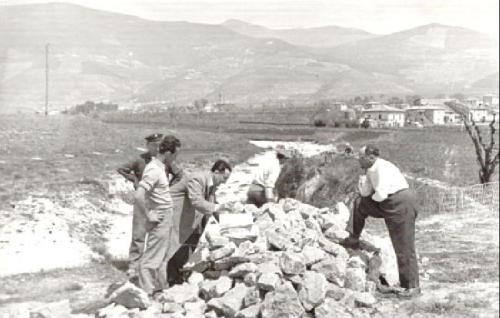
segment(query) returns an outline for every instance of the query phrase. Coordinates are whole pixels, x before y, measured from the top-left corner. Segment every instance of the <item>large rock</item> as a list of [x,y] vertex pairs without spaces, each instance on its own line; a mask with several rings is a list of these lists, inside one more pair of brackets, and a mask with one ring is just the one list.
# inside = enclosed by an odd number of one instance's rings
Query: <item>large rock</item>
[[[95,318],[127,318],[129,317],[127,308],[121,305],[118,305],[114,303],[111,304],[98,310],[95,315]],[[70,316],[66,316],[64,317],[68,317]]]
[[208,259],[208,257],[210,254],[209,248],[205,247],[201,248],[201,247],[196,249],[194,253],[183,267],[184,270],[189,271],[203,272],[205,271],[210,267],[211,263]]
[[209,250],[214,250],[228,245],[230,241],[229,240],[229,239],[223,236],[219,236],[215,235],[211,234],[213,235],[206,235],[207,241],[209,245]]
[[233,278],[242,278],[246,275],[250,273],[253,273],[257,271],[257,265],[253,263],[248,262],[246,263],[242,263],[237,265],[233,268],[231,270],[228,275]]
[[71,312],[70,304],[69,300],[61,300],[63,301],[54,302],[45,304],[31,310],[29,316],[31,318],[65,318],[70,316]]
[[337,285],[329,283],[327,283],[326,290],[326,298],[331,298],[337,301],[339,301],[345,297],[346,293],[346,289],[342,288]]
[[282,200],[280,200],[280,204],[281,204],[284,211],[285,212],[287,213],[293,210],[299,209],[303,204],[299,201],[292,198],[286,198]]
[[259,230],[258,226],[253,225],[251,228],[234,228],[228,229],[224,232],[224,236],[237,245],[238,245],[245,241],[252,241],[252,242],[256,241],[256,240],[259,235]]
[[255,272],[251,272],[247,274],[243,277],[243,283],[244,281],[245,285],[249,287],[256,286],[257,282],[257,275]]
[[329,227],[327,231],[324,232],[325,237],[336,243],[340,243],[341,241],[349,236],[349,234],[346,230],[341,228],[336,225],[332,225],[334,226]]
[[336,256],[340,254],[341,253],[345,253],[345,249],[340,245],[329,240],[325,237],[324,236],[320,236],[318,240],[319,246],[326,252],[334,256]]
[[314,264],[311,268],[312,270],[317,272],[323,274],[329,282],[333,283],[341,287],[344,287],[346,271],[346,265],[341,260],[331,257],[329,257],[318,263]]
[[326,257],[326,253],[321,249],[313,246],[307,245],[303,247],[302,253],[306,266],[310,266],[322,260]]
[[364,270],[366,270],[366,269],[368,265],[368,259],[364,259],[364,258],[361,253],[360,255],[357,255],[350,258],[347,263],[347,267],[352,268],[360,268]]
[[312,246],[316,244],[321,234],[316,231],[315,230],[306,228],[302,232],[302,238],[300,242],[299,241],[299,245],[302,249],[305,246]]
[[347,309],[342,306],[336,301],[330,298],[326,298],[326,300],[320,305],[314,309],[315,317],[318,318],[350,318],[354,317],[347,311]]
[[224,247],[218,248],[214,250],[210,251],[210,253],[208,256],[208,260],[213,261],[215,261],[228,257],[235,252],[236,248],[235,244],[231,242],[230,244],[229,244]]
[[228,270],[237,265],[238,264],[247,262],[251,261],[249,257],[245,255],[242,255],[238,248],[236,249],[234,253],[226,257],[220,259],[214,262],[213,262],[212,266],[214,270]]
[[364,235],[364,238],[369,241],[375,246],[380,249],[380,256],[382,260],[380,271],[383,276],[390,286],[395,286],[399,284],[399,274],[398,270],[397,259],[393,248],[392,243],[389,237],[382,238],[374,236]]
[[280,281],[280,277],[277,273],[273,272],[269,272],[261,275],[258,279],[257,284],[258,288],[259,288],[265,291],[273,291],[279,283]]
[[279,261],[274,258],[274,257],[278,257],[282,255],[283,254],[278,254],[280,255],[273,255],[273,258],[264,262],[258,264],[257,267],[258,267],[257,274],[260,275],[268,273],[275,273],[279,275],[283,274],[282,273],[279,265]]
[[381,256],[377,253],[376,253],[368,260],[367,281],[373,282],[377,284],[380,282],[381,272],[382,260]]
[[193,302],[198,301],[199,288],[197,285],[193,285],[188,283],[185,283],[181,285],[176,285],[164,291],[161,299],[166,302],[184,303],[189,302]]
[[234,288],[227,292],[223,297],[219,298],[213,298],[207,303],[209,310],[214,310],[217,314],[222,315],[225,317],[231,318],[235,316],[237,312],[241,310],[243,306],[245,296],[246,296],[248,288],[243,284],[237,284]]
[[284,252],[280,258],[280,267],[283,273],[287,274],[292,275],[300,274],[305,272],[306,268],[304,259],[302,255],[298,253],[288,252]]
[[273,291],[266,294],[261,310],[262,318],[280,318],[284,317],[291,318],[301,318],[305,311],[301,304],[297,294],[291,283],[287,282],[281,285],[280,285]]
[[238,312],[235,317],[238,318],[254,318],[258,317],[261,309],[261,305],[259,304],[255,304],[253,305],[248,307]]
[[318,233],[322,232],[321,226],[317,219],[315,218],[313,219],[308,219],[304,221],[306,228],[313,230]]
[[189,302],[184,304],[185,314],[186,317],[195,318],[202,318],[204,317],[204,313],[207,308],[207,306],[205,302],[201,300],[200,300],[196,302]]
[[179,313],[183,314],[185,313],[185,309],[183,308],[182,304],[171,302],[164,302],[162,306],[162,312],[171,314],[174,313]]
[[348,268],[346,271],[345,287],[355,291],[363,292],[365,291],[366,277],[365,270],[361,268]]
[[203,282],[204,278],[204,276],[200,273],[196,272],[192,272],[188,279],[188,283],[192,285],[199,286]]
[[271,229],[266,232],[267,241],[270,247],[278,250],[282,250],[283,251],[288,249],[292,244],[288,237],[286,235],[279,233],[272,229]]
[[358,292],[354,293],[354,303],[356,307],[372,308],[376,303],[377,302],[375,298],[371,293],[365,292]]
[[222,276],[216,280],[206,280],[201,284],[200,289],[201,294],[204,299],[208,300],[214,298],[221,297],[232,288],[232,283],[233,285],[232,279],[226,276]]
[[327,282],[325,278],[322,274],[315,272],[310,271],[306,271],[304,275],[302,283],[299,292],[299,298],[302,304],[306,311],[309,311],[321,304],[324,300],[326,295],[326,286]]
[[248,288],[247,293],[245,296],[244,301],[244,307],[248,307],[252,305],[260,303],[260,293],[259,289],[255,287],[250,287],[252,288]]
[[151,305],[151,303],[146,292],[139,288],[129,282],[127,282],[120,287],[112,292],[108,299],[109,301],[123,306],[130,309],[134,308],[145,309]]

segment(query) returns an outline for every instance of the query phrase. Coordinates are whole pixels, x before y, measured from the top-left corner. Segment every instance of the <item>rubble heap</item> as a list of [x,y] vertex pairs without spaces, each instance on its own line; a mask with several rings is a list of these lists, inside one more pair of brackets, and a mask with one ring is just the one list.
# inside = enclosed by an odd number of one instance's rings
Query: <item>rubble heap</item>
[[141,290],[129,283],[111,288],[108,299],[111,304],[97,312],[96,317],[105,318],[130,317],[212,318],[221,317],[251,318],[258,317],[268,318],[275,317],[351,317],[380,315],[374,293],[381,280],[391,281],[387,278],[398,274],[394,257],[388,256],[392,250],[391,245],[379,246],[381,253],[372,248],[357,250],[346,249],[337,243],[349,234],[344,230],[349,215],[346,208],[316,208],[293,199],[285,199],[277,203],[268,203],[259,209],[251,205],[239,205],[235,207],[235,214],[221,214],[218,223],[213,220],[208,224],[203,237],[193,257],[184,269],[190,275],[185,283],[171,287],[153,300],[148,299]]

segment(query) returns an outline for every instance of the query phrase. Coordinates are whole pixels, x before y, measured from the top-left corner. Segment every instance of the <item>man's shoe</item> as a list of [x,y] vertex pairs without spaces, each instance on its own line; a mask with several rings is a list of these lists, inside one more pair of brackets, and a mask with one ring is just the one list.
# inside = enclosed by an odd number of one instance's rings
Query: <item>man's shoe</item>
[[421,289],[418,287],[416,288],[409,288],[405,289],[397,294],[398,298],[405,299],[411,299],[419,296],[423,293],[421,293]]
[[340,241],[339,244],[346,248],[357,249],[359,249],[360,245],[360,243],[359,239],[352,236],[350,236]]

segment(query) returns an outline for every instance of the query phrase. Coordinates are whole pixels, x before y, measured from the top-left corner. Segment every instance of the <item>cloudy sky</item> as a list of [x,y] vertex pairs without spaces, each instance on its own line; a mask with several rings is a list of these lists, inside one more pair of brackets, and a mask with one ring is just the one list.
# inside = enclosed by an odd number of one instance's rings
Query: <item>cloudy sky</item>
[[[433,22],[469,28],[485,33],[498,39],[499,27],[499,0],[66,0],[68,2],[103,10],[130,14],[154,20],[199,22],[217,24],[229,19],[238,19],[273,28],[311,27],[329,25],[360,28],[373,33],[386,34]],[[50,2],[42,0],[0,0],[0,4],[7,5]]]

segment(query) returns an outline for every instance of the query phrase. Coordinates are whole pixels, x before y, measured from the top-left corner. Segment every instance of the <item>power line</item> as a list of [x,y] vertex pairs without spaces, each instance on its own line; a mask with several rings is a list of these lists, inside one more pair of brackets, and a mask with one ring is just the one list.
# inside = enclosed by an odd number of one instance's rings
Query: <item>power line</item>
[[45,114],[47,117],[48,113],[48,93],[49,86],[48,88],[49,74],[49,66],[48,59],[49,47],[49,43],[47,43],[45,47],[45,60],[46,64],[45,71]]

